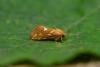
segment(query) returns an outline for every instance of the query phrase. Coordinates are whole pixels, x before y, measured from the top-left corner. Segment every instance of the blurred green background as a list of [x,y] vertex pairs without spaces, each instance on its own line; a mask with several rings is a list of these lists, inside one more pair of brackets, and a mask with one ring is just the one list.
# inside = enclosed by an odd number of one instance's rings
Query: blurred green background
[[[79,54],[82,53],[90,53],[97,56],[100,56],[100,13],[100,0],[0,0],[0,61],[0,65],[8,65],[18,61],[29,60],[36,64],[45,65],[50,65],[55,64],[64,63],[65,60],[67,63]],[[33,41],[29,39],[29,35],[33,28],[37,26],[38,25],[43,25],[51,28],[54,27],[62,29],[66,34],[65,38],[62,43],[58,43],[54,41]]]

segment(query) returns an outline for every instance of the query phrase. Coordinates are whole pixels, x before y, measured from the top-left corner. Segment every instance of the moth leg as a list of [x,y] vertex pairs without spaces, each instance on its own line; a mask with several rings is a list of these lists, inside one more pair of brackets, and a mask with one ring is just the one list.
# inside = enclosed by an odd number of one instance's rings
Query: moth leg
[[60,42],[62,41],[62,36],[57,36],[55,39],[55,41]]

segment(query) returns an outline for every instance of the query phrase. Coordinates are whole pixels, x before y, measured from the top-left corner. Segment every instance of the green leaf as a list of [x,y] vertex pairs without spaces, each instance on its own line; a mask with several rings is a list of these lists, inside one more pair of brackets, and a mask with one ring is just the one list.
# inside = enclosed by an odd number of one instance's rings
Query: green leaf
[[[17,61],[25,59],[29,59],[39,64],[50,64],[62,62],[67,61],[67,62],[75,57],[77,54],[85,52],[89,52],[94,54],[100,56],[100,32],[100,0],[0,0],[0,61],[0,65],[3,65],[10,64]],[[63,29],[66,34],[66,37],[62,43],[57,42],[53,41],[33,41],[29,39],[29,35],[33,28],[38,25],[44,25],[51,28],[53,27],[57,27],[58,28]]]

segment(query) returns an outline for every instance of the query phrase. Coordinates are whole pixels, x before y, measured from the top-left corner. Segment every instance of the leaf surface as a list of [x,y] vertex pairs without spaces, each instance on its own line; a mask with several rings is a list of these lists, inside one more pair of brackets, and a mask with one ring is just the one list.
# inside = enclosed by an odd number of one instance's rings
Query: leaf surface
[[[98,0],[0,0],[0,61],[0,65],[11,64],[9,63],[15,62],[22,59],[30,59],[34,62],[41,64],[51,64],[60,62],[67,61],[67,62],[75,57],[77,54],[85,52],[89,52],[94,54],[100,56],[100,32],[100,1]],[[48,27],[56,27],[61,29],[65,31],[66,35],[66,37],[62,43],[58,43],[54,41],[33,41],[29,39],[29,35],[33,28],[38,25],[44,25]]]

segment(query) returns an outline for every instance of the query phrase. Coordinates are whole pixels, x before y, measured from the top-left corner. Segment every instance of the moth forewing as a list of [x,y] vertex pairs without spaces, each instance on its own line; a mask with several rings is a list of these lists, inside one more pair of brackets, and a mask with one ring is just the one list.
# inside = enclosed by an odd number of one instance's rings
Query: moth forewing
[[51,28],[47,28],[44,26],[37,26],[31,33],[31,39],[34,40],[50,40],[61,41],[64,35],[65,35],[63,31],[62,30],[57,28],[55,29]]

